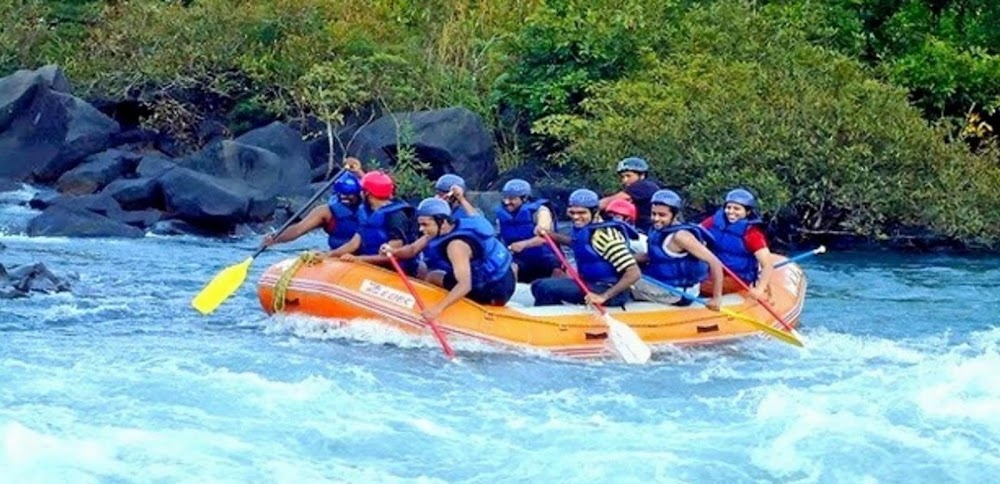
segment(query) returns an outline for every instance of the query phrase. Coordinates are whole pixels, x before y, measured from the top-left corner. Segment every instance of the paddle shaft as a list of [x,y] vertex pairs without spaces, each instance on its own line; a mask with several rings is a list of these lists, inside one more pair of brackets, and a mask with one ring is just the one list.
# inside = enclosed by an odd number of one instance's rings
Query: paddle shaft
[[[569,264],[561,250],[551,237],[547,233],[542,235],[546,242],[564,267],[566,271],[582,291],[585,295],[591,291],[582,280],[574,267]],[[602,316],[606,316],[606,311],[602,305],[598,304],[592,304]]]
[[[775,337],[784,342],[798,346],[803,346],[802,342],[797,336],[772,327],[762,322],[723,307],[719,311],[729,316],[746,322],[756,327],[766,334]],[[643,276],[643,279],[648,282],[664,289],[671,293],[683,298],[703,305],[707,305],[707,299],[698,297],[687,293],[679,288],[669,285],[648,276]]]
[[[414,298],[418,306],[422,312],[426,310],[425,304],[406,274],[399,264],[395,256],[390,253],[388,257],[393,267],[407,288],[410,293]],[[453,359],[455,355],[453,350],[444,335],[436,321],[429,318],[424,318],[431,328],[433,333],[438,340],[444,352],[449,359]]]
[[817,248],[797,255],[787,259],[775,265],[774,268],[776,269],[792,263],[800,261],[820,254],[825,253],[826,249],[824,245]]
[[[755,297],[756,301],[760,303],[771,315],[775,317],[778,321],[785,329],[787,331],[791,332],[792,328],[764,298]],[[751,289],[749,285],[744,281],[727,266],[723,264],[723,270],[745,290],[750,293]]]
[[[286,220],[284,224],[274,233],[274,237],[277,237],[290,227],[298,219],[325,193],[348,171],[346,169],[342,169],[332,178],[318,191],[313,195],[311,199],[300,208],[296,213]],[[261,246],[250,258],[254,259],[268,248],[267,246]]]

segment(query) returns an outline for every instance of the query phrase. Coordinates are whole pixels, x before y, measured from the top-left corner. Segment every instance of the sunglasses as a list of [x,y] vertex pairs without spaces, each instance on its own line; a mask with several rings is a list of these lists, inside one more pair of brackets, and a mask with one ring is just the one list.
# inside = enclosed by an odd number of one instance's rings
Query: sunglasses
[[585,215],[590,213],[590,211],[588,210],[577,210],[567,209],[567,214],[571,216],[578,215]]

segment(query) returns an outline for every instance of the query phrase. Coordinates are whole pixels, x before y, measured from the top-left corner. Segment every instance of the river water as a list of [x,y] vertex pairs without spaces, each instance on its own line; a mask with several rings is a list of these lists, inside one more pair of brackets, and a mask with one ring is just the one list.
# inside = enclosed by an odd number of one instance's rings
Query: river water
[[[979,482],[1000,474],[1000,258],[833,252],[802,263],[810,284],[801,327],[811,346],[804,352],[766,338],[658,353],[650,366],[628,366],[612,361],[582,363],[508,353],[458,342],[460,363],[447,363],[432,337],[411,338],[367,324],[335,330],[312,318],[266,318],[255,297],[256,280],[267,265],[323,242],[318,234],[266,253],[255,262],[245,285],[212,316],[201,316],[189,307],[190,298],[219,270],[248,256],[257,240],[221,241],[181,237],[132,240],[29,238],[19,235],[32,210],[0,205],[0,261],[7,265],[41,261],[57,274],[78,273],[74,294],[36,295],[28,299],[0,300],[0,482],[318,482],[589,482]],[[8,200],[31,197],[26,191],[2,194]]]

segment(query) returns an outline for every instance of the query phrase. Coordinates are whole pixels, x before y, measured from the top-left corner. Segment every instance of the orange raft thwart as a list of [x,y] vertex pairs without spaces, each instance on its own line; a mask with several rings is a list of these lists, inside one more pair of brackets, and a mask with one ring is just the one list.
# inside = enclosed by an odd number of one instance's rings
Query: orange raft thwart
[[[264,310],[273,314],[275,293],[283,274],[287,282],[284,292],[283,311],[349,322],[357,318],[374,319],[407,332],[425,333],[431,330],[421,317],[415,300],[395,272],[372,265],[321,258],[305,264],[296,264],[297,258],[290,258],[274,264],[262,275],[258,285],[258,296]],[[607,327],[588,307],[571,305],[533,307],[528,286],[519,283],[514,298],[504,307],[486,306],[467,300],[460,301],[443,312],[437,321],[450,340],[468,338],[510,348],[550,352],[557,355],[581,358],[598,358],[612,355],[606,345]],[[607,307],[608,314],[632,327],[649,346],[706,343],[762,334],[749,324],[695,304],[683,307],[647,302],[630,302],[624,307]],[[790,263],[775,270],[772,280],[772,306],[791,326],[797,326],[806,291],[806,279],[799,265]],[[742,292],[724,295],[723,307],[780,329],[778,321],[748,294]],[[446,290],[412,279],[415,289],[428,305],[435,304],[445,296]]]

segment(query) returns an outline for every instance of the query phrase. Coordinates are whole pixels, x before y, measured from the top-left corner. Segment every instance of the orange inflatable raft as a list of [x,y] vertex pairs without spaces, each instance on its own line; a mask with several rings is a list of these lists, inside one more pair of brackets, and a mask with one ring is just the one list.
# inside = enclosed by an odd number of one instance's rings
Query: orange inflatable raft
[[[284,312],[337,319],[336,324],[348,324],[356,318],[374,319],[407,332],[418,333],[430,332],[430,327],[422,320],[415,300],[395,272],[365,263],[350,263],[323,258],[296,265],[299,258],[290,258],[272,265],[261,277],[258,284],[258,296],[264,310],[270,314],[276,312],[275,297],[277,287],[284,287],[284,296],[277,306]],[[531,350],[578,358],[596,358],[611,356],[611,350],[606,347],[607,327],[588,307],[573,305],[533,307],[528,285],[518,284],[518,291],[505,307],[484,306],[465,299],[448,308],[437,322],[449,339],[469,338],[517,350]],[[682,307],[646,302],[630,302],[623,308],[608,307],[609,314],[634,329],[643,340],[655,350],[657,346],[714,342],[761,334],[749,324],[697,305]],[[791,326],[796,326],[803,306],[807,280],[798,264],[791,263],[776,269],[772,281],[772,306]],[[777,328],[782,328],[775,318],[746,293],[725,294],[722,304],[727,308]],[[415,280],[412,284],[428,306],[442,299],[446,293],[443,289]]]

